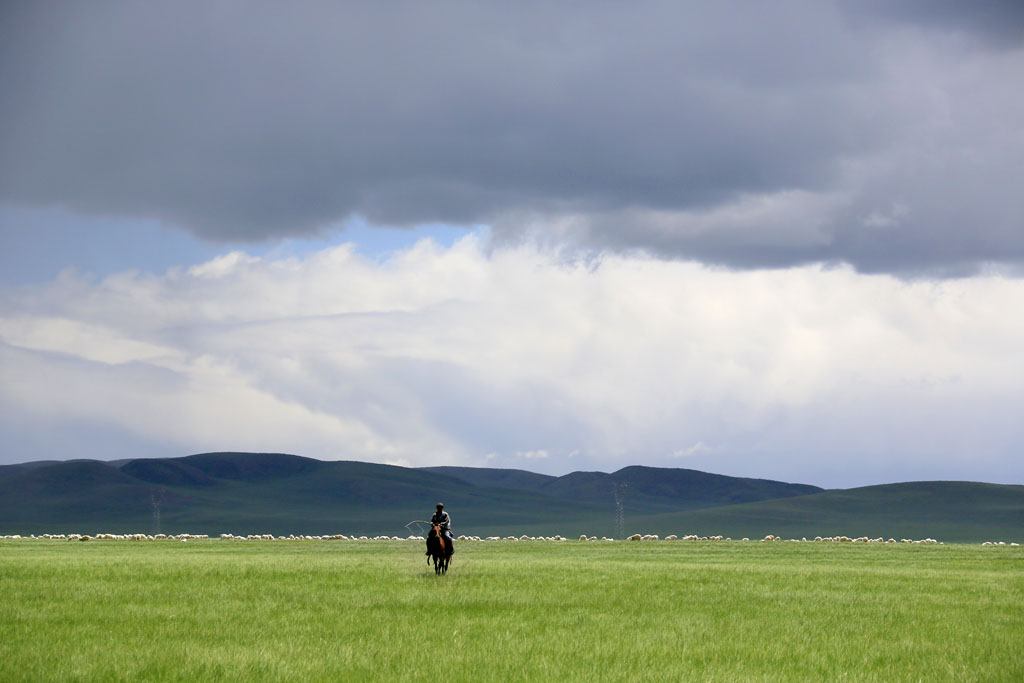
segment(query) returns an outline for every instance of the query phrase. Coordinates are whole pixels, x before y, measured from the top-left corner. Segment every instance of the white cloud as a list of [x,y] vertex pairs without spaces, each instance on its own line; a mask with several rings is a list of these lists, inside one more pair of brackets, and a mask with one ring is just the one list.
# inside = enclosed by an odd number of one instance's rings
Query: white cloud
[[194,266],[188,269],[188,274],[197,278],[217,278],[226,276],[236,271],[242,265],[247,265],[258,263],[258,259],[250,257],[242,252],[234,251],[213,259],[205,263]]
[[88,360],[111,364],[120,364],[132,362],[146,362],[165,367],[179,365],[182,354],[176,349],[166,346],[133,339],[119,331],[105,327],[68,319],[34,316],[15,318],[0,318],[0,338],[10,345],[25,348],[63,353]]
[[514,457],[529,459],[527,460],[546,459],[549,457],[549,453],[545,450],[534,450],[530,451],[521,451],[516,453]]
[[[1013,408],[1024,396],[1024,318],[1013,313],[1024,294],[1024,281],[997,276],[916,282],[822,267],[734,272],[700,265],[618,255],[591,262],[567,262],[530,245],[488,251],[472,236],[448,248],[425,241],[380,263],[362,259],[348,246],[326,249],[303,260],[268,260],[239,255],[159,276],[125,272],[96,283],[66,275],[46,288],[9,290],[0,302],[0,401],[64,431],[82,424],[104,425],[185,452],[222,449],[286,451],[317,457],[428,464],[515,466],[525,460],[550,472],[644,464],[673,466],[684,456],[689,467],[834,485],[941,476],[1003,481],[1024,479],[1018,456],[1024,437]],[[6,424],[3,448],[7,460],[22,460],[29,428]],[[38,453],[37,457],[73,457],[75,453]]]
[[681,458],[690,457],[696,455],[701,455],[710,453],[713,450],[702,442],[698,442],[685,448],[679,449],[672,453],[672,457]]

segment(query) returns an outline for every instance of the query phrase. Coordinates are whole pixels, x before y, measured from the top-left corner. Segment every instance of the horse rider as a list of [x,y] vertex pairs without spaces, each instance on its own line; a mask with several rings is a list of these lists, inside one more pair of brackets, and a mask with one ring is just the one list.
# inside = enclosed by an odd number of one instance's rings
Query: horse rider
[[449,548],[449,553],[454,553],[453,536],[451,530],[451,520],[450,516],[444,509],[443,503],[438,502],[436,506],[436,511],[431,518],[430,523],[433,525],[438,525]]

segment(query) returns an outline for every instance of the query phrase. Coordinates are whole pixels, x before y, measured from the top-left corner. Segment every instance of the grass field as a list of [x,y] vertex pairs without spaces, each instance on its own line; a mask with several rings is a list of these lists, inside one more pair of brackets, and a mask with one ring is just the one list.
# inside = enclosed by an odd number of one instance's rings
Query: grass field
[[461,542],[449,575],[437,578],[427,566],[418,542],[235,542],[231,541],[79,542],[25,540],[0,542],[0,680],[389,680],[827,680],[1024,681],[1024,548],[939,545],[654,542],[650,543]]

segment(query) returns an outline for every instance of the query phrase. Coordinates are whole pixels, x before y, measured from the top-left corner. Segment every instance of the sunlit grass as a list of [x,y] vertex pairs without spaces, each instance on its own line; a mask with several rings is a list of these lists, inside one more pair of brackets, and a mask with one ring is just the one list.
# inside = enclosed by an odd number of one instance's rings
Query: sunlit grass
[[418,543],[346,542],[124,542],[0,541],[0,680],[438,680],[986,680],[1024,680],[1024,551],[1008,547],[696,542],[617,543],[539,542],[461,543],[449,575],[435,578]]

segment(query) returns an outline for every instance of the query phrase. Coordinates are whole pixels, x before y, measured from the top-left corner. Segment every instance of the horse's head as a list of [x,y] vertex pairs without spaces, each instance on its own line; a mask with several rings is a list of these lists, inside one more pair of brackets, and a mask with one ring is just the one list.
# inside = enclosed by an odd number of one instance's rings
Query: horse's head
[[434,524],[431,529],[430,536],[438,539],[442,552],[446,551],[445,550],[445,540],[443,535],[441,531],[440,525]]

